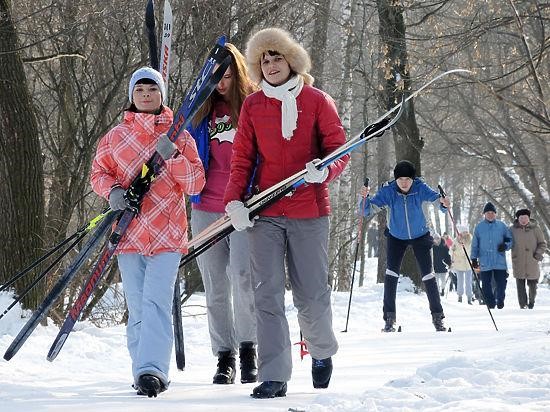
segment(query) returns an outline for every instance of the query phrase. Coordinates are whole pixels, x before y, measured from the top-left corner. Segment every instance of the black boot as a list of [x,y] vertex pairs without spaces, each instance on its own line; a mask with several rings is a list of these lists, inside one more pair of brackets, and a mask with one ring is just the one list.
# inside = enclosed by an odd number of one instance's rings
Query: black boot
[[139,376],[138,381],[136,387],[138,395],[146,395],[150,398],[153,397],[157,397],[158,394],[166,390],[166,386],[161,382],[159,378],[153,375],[147,374]]
[[396,314],[395,312],[386,312],[384,313],[385,327],[381,330],[384,332],[395,332],[395,328]]
[[312,379],[314,388],[327,388],[329,384],[333,368],[331,357],[324,359],[318,359],[312,358]]
[[282,397],[286,396],[287,388],[287,382],[271,381],[266,381],[254,388],[251,397],[259,399],[273,398],[278,397]]
[[253,342],[242,342],[239,349],[240,367],[241,373],[240,377],[241,383],[250,383],[257,382],[257,357],[256,350],[255,346]]
[[233,384],[235,379],[236,371],[236,367],[235,365],[236,361],[234,355],[232,355],[230,351],[219,351],[218,354],[218,360],[217,369],[213,379],[213,384]]
[[447,328],[444,326],[443,321],[444,317],[445,317],[443,313],[432,313],[432,318],[433,324],[437,332],[438,331],[447,331]]

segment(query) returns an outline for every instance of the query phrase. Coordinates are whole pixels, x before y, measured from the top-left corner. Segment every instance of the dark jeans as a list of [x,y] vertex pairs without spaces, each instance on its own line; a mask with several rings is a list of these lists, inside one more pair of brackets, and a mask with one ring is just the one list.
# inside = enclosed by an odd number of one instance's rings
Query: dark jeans
[[[508,273],[504,270],[492,270],[490,271],[484,271],[480,272],[482,284],[482,290],[489,308],[493,308],[499,304],[504,304]],[[494,294],[492,282],[493,278],[495,283]]]
[[[537,289],[538,279],[531,280],[523,279],[516,279],[517,290],[519,307],[523,308],[527,306],[533,307],[535,300]],[[529,290],[529,301],[527,297],[526,287],[526,282]]]
[[[417,238],[409,240],[402,240],[394,237],[387,233],[387,270],[399,274],[404,254],[408,246],[412,247],[414,254],[422,276],[433,275],[433,271],[431,251],[433,243],[433,239],[429,233]],[[395,302],[398,277],[386,273],[384,283],[384,301],[383,312],[396,313],[396,306]],[[443,313],[443,309],[441,305],[439,293],[435,276],[423,281],[425,287],[430,308],[431,313]]]

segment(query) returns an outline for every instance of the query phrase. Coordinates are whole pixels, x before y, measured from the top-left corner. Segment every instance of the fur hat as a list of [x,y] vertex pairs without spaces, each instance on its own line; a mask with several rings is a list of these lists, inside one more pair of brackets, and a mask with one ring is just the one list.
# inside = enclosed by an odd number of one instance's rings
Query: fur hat
[[249,70],[249,76],[253,83],[259,84],[263,77],[260,63],[263,54],[269,51],[275,51],[284,56],[292,71],[298,74],[302,75],[305,84],[313,84],[314,79],[309,73],[311,66],[311,61],[308,52],[292,38],[291,34],[284,30],[279,28],[268,28],[259,31],[249,39],[246,48],[246,57]]
[[492,202],[487,202],[485,206],[484,205],[483,214],[484,214],[488,212],[492,212],[497,213],[497,212],[496,208]]
[[133,90],[135,86],[140,80],[147,79],[154,81],[158,86],[160,90],[161,94],[161,101],[164,101],[165,91],[165,87],[164,82],[160,73],[152,68],[148,67],[143,67],[138,69],[132,74],[129,85],[128,93],[129,101],[133,104],[132,94],[133,96]]
[[517,218],[522,215],[526,215],[530,217],[531,213],[529,209],[521,209],[516,211],[515,216]]
[[416,171],[415,167],[410,161],[406,160],[402,160],[397,163],[394,169],[394,179],[397,179],[401,177],[408,177],[412,179],[416,178]]

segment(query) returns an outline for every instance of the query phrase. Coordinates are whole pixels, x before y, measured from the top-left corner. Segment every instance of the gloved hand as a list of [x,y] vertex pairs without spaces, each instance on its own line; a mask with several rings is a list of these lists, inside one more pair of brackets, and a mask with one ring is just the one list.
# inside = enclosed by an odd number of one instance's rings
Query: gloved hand
[[161,134],[158,141],[156,146],[156,150],[161,156],[165,161],[171,158],[177,148],[175,144],[170,140],[166,134]]
[[225,209],[231,220],[231,223],[237,231],[241,231],[253,226],[253,222],[249,218],[249,209],[244,206],[243,202],[234,200],[236,201],[231,201],[226,205]]
[[328,176],[329,172],[328,167],[321,170],[317,169],[316,166],[320,161],[320,159],[314,159],[306,164],[306,168],[307,172],[304,176],[304,180],[308,183],[321,183],[325,181]]
[[471,260],[472,266],[474,269],[478,269],[479,267],[479,263],[478,259],[473,259]]
[[124,197],[125,191],[122,187],[114,187],[109,194],[109,206],[113,211],[126,209],[127,205],[126,201]]
[[538,253],[534,253],[533,255],[534,259],[538,261],[542,261],[543,259],[543,255]]
[[503,241],[503,243],[499,244],[497,247],[498,252],[505,252],[506,250],[506,245]]

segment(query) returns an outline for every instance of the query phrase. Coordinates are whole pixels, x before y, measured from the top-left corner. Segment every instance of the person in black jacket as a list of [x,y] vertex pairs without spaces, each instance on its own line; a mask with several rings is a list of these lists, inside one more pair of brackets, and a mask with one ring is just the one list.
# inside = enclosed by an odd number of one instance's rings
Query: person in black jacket
[[447,276],[447,271],[451,264],[451,258],[450,254],[449,249],[446,244],[438,233],[434,233],[433,236],[434,241],[433,252],[433,262],[434,270],[436,277],[441,296],[444,296],[445,287]]

